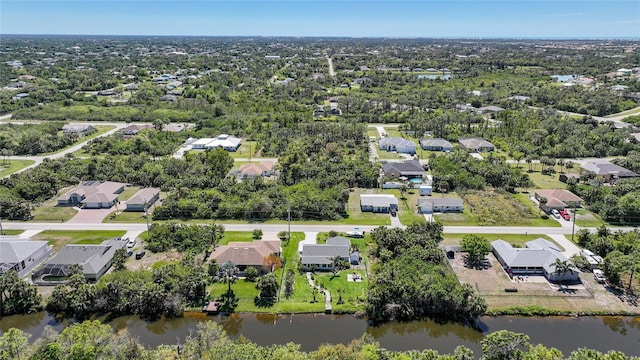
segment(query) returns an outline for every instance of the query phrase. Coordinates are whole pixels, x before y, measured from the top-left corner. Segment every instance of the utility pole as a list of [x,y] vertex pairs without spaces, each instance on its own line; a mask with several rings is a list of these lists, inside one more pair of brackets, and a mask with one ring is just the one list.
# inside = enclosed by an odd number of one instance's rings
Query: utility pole
[[289,242],[291,238],[291,220],[290,211],[291,211],[290,207],[290,203],[288,200],[288,207],[287,211],[288,217],[288,236],[287,241]]
[[574,242],[575,225],[577,212],[576,211],[577,202],[573,202],[573,219],[572,230],[572,234],[571,241]]
[[4,231],[2,225],[2,205],[0,202],[0,235],[4,235]]
[[144,202],[144,208],[146,221],[147,227],[147,236],[149,235],[150,229],[148,213],[148,205],[145,199]]

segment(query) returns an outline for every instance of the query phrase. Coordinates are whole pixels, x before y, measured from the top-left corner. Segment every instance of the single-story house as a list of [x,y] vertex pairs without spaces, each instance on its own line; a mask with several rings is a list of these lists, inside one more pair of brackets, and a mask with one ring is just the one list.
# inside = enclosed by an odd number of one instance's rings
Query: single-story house
[[118,195],[124,191],[125,184],[116,182],[106,181],[86,181],[79,186],[57,198],[57,206],[73,206],[80,205],[86,208],[109,208],[118,202]]
[[530,99],[530,97],[528,96],[514,95],[516,96],[511,96],[506,99],[511,100],[518,102],[519,103],[523,103]]
[[102,243],[97,245],[83,244],[64,245],[53,257],[45,262],[42,267],[35,272],[32,277],[35,282],[44,283],[43,277],[51,276],[54,277],[64,277],[68,275],[69,268],[73,265],[80,265],[85,278],[90,281],[97,281],[111,267],[113,257],[117,249],[125,248],[127,242],[117,239],[103,241]]
[[506,109],[497,106],[491,105],[487,106],[484,106],[477,109],[477,112],[481,114],[490,113],[495,113],[504,111]]
[[314,267],[318,270],[332,270],[334,267],[333,258],[340,256],[341,260],[351,263],[350,248],[350,240],[340,236],[335,236],[337,237],[328,238],[325,244],[303,244],[301,255],[301,263],[304,269],[308,270]]
[[[564,209],[567,207],[580,207],[583,200],[579,197],[568,190],[560,189],[549,189],[545,190],[535,190],[534,196],[540,203],[539,207],[544,211],[549,212],[553,209],[560,210]],[[539,201],[544,198],[548,201],[544,204]]]
[[386,177],[389,178],[407,177],[408,178],[420,178],[424,175],[425,171],[421,164],[416,160],[409,160],[402,162],[390,162],[382,164],[382,169]]
[[603,263],[603,259],[602,257],[595,254],[589,250],[587,249],[583,249],[580,253],[587,261],[589,265],[589,269],[593,270],[599,266]]
[[428,196],[432,195],[432,186],[430,185],[419,185],[418,190],[419,188],[419,195],[422,196]]
[[12,270],[16,271],[19,277],[23,277],[40,264],[52,253],[53,249],[46,241],[38,241],[14,237],[2,237],[0,240],[0,275]]
[[428,198],[426,199],[418,199],[417,205],[419,209],[420,213],[427,214],[438,212],[462,212],[464,209],[464,204],[461,198]]
[[251,242],[231,242],[226,245],[217,246],[209,257],[221,265],[229,261],[235,264],[241,272],[245,271],[247,267],[254,267],[262,274],[272,271],[270,265],[267,261],[268,257],[273,254],[280,257],[282,251],[280,240],[255,240]]
[[397,137],[384,137],[379,139],[378,146],[379,144],[379,149],[391,152],[395,151],[399,153],[416,154],[416,145],[413,141]]
[[145,129],[154,128],[154,126],[149,124],[145,124],[141,125],[130,125],[120,130],[120,133],[124,136],[134,136],[138,134],[141,131]]
[[423,150],[438,151],[450,152],[453,148],[453,145],[448,141],[444,139],[440,138],[429,138],[420,140],[420,145]]
[[30,95],[27,93],[19,93],[13,96],[12,95],[12,100],[17,101],[28,97]]
[[126,207],[125,211],[144,211],[153,205],[159,198],[160,193],[160,189],[156,188],[144,188],[141,189],[129,199],[126,202]]
[[192,143],[192,149],[201,149],[210,150],[216,148],[221,148],[227,151],[235,152],[239,147],[241,143],[241,139],[231,135],[223,134],[215,138],[205,138],[197,140]]
[[270,161],[263,161],[259,163],[251,163],[242,165],[236,170],[229,173],[229,174],[237,177],[235,178],[242,180],[247,179],[251,179],[257,177],[268,177],[274,175],[275,171],[274,162]]
[[474,152],[489,152],[495,150],[495,146],[491,143],[481,138],[474,137],[476,138],[462,138],[457,141],[468,150]]
[[65,133],[86,134],[96,129],[92,125],[88,124],[65,124],[62,128],[62,132]]
[[491,242],[492,251],[505,270],[511,277],[515,276],[542,275],[550,281],[576,281],[579,277],[579,272],[577,269],[563,274],[557,273],[554,264],[557,258],[562,261],[567,260],[557,246],[545,239],[540,238],[525,243],[526,248],[513,248],[512,245],[503,240],[498,240]]
[[360,204],[362,212],[387,213],[392,209],[398,210],[398,201],[394,194],[360,194]]
[[612,163],[606,160],[596,160],[591,162],[584,164],[580,166],[580,171],[581,173],[589,171],[594,173],[598,176],[602,176],[605,180],[609,182],[616,179],[623,178],[640,177],[640,175],[630,170],[620,166]]

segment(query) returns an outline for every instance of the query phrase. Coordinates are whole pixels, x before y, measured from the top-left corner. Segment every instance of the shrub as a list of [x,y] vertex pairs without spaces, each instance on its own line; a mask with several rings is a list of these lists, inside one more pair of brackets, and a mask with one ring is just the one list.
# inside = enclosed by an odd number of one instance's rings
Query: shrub
[[247,267],[245,271],[245,279],[249,281],[254,281],[257,279],[258,275],[258,270],[254,267]]

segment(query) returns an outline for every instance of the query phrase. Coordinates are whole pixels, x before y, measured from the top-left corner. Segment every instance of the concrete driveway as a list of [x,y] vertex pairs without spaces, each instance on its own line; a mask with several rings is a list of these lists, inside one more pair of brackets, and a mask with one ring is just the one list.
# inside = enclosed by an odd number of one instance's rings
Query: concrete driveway
[[79,209],[78,213],[72,218],[67,223],[101,223],[107,215],[116,209],[113,207],[109,209]]

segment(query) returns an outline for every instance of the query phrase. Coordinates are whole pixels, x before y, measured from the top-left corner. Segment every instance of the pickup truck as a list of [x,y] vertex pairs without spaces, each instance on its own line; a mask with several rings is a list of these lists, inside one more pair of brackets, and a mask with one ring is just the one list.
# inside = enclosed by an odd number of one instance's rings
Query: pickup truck
[[564,220],[570,221],[571,220],[571,216],[568,210],[564,209],[559,211],[560,215]]

